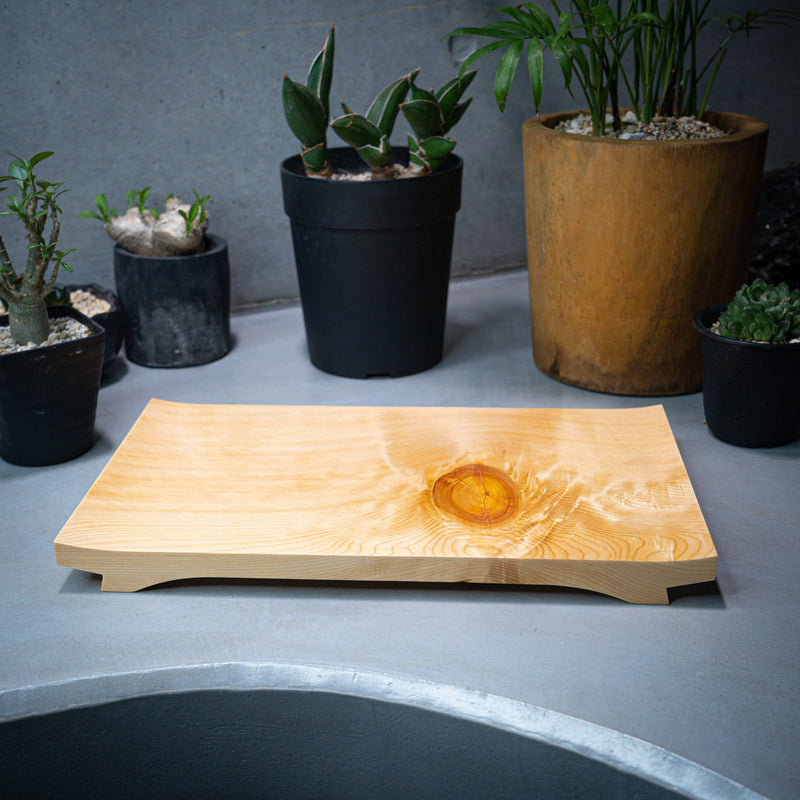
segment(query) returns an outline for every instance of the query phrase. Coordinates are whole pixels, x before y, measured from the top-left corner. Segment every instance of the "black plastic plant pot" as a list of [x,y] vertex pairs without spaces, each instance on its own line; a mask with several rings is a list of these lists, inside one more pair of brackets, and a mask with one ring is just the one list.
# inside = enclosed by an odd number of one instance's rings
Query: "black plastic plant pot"
[[[22,466],[43,466],[61,463],[76,458],[90,449],[94,442],[94,425],[104,354],[105,331],[99,324],[72,308],[64,305],[47,308],[50,318],[68,316],[77,319],[91,330],[90,336],[34,349],[0,355],[0,456],[7,462]],[[8,315],[0,316],[0,326],[8,325]]]
[[725,442],[744,447],[775,447],[790,443],[800,434],[800,344],[753,343],[733,340],[718,335],[709,330],[726,306],[721,305],[707,308],[694,314],[693,324],[702,337],[702,380],[704,409],[707,425],[715,437]]
[[[463,161],[452,154],[436,172],[425,176],[374,181],[327,180],[305,176],[299,155],[285,160],[281,167],[284,207],[290,219],[310,362],[327,373],[354,378],[409,375],[431,368],[442,360],[455,216],[460,206]],[[330,151],[333,170],[362,171],[364,165],[351,148],[335,148]],[[407,148],[395,148],[395,162],[408,164]]]
[[209,249],[196,255],[168,257],[147,257],[134,254],[118,245],[114,245],[114,258],[116,289],[125,315],[125,350],[128,360],[149,367],[181,367],[194,366],[218,360],[231,350],[230,319],[230,275],[227,243],[221,237],[208,235]]
[[124,337],[125,324],[123,311],[119,299],[112,291],[97,284],[71,284],[64,287],[68,292],[79,290],[88,292],[96,297],[108,302],[111,308],[107,311],[94,314],[91,318],[101,326],[106,332],[104,356],[104,369],[115,359],[121,348]]

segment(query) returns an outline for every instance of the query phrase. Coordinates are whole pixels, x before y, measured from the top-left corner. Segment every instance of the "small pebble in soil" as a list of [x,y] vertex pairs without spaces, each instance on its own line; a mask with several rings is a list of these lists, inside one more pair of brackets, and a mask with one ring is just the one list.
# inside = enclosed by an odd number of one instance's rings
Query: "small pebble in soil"
[[70,317],[61,317],[51,320],[51,332],[47,340],[39,345],[32,343],[19,344],[11,338],[9,326],[0,326],[0,354],[20,352],[61,343],[87,337],[92,333],[84,324]]
[[[606,116],[606,130],[604,136],[607,138],[656,140],[706,139],[717,138],[727,135],[724,131],[693,116],[673,117],[655,116],[648,124],[636,120],[634,112],[628,111],[622,118],[622,130],[618,131],[612,129],[613,119],[610,114]],[[591,117],[587,114],[580,114],[558,124],[555,129],[573,134],[592,135]]]

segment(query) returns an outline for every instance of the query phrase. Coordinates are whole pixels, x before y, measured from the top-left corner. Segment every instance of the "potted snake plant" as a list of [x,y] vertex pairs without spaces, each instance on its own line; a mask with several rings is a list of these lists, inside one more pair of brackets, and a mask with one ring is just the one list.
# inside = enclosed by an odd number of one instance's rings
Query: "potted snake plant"
[[[447,135],[471,103],[460,99],[476,73],[453,79],[434,92],[416,86],[417,69],[385,86],[363,116],[342,103],[343,113],[329,122],[329,95],[333,74],[334,26],[311,65],[305,85],[284,76],[283,101],[287,124],[301,142],[301,154],[286,159],[281,166],[284,207],[290,221],[310,361],[321,370],[345,377],[400,376],[420,372],[437,364],[442,357],[455,216],[460,206],[463,161],[452,152],[456,142]],[[400,112],[411,128],[406,147],[392,147],[390,137]],[[330,127],[349,147],[327,148],[327,134]]]
[[786,282],[775,286],[758,277],[752,284],[742,286],[728,304],[713,306],[697,312],[692,320],[702,339],[703,399],[706,422],[712,434],[722,441],[745,447],[774,447],[789,443],[800,435],[800,288],[790,291]]
[[23,224],[28,244],[24,268],[15,268],[4,242],[0,236],[0,297],[9,311],[0,318],[0,457],[11,463],[26,466],[43,466],[71,460],[89,450],[94,442],[94,424],[104,356],[105,331],[100,325],[70,306],[47,306],[46,299],[54,287],[60,270],[73,271],[64,259],[74,250],[59,249],[62,183],[53,183],[37,177],[34,170],[53,153],[45,150],[26,160],[13,156],[6,175],[0,178],[1,190],[12,189],[6,196],[8,210],[0,212],[0,216],[17,218]]
[[150,194],[150,186],[126,193],[127,210],[123,215],[110,208],[105,193],[95,196],[96,210],[80,212],[79,217],[99,219],[114,242],[114,264],[116,291],[124,311],[126,356],[131,361],[148,367],[182,367],[202,364],[222,358],[231,348],[230,319],[230,274],[227,243],[223,238],[207,233],[208,217],[205,206],[210,196],[200,196],[195,190],[193,203],[184,203],[175,195],[169,196],[161,213],[145,205]]
[[[537,115],[542,100],[545,51],[552,53],[570,92],[584,108],[582,126],[579,111],[546,114],[529,119],[522,125],[531,319],[534,361],[545,374],[567,383],[602,392],[637,395],[670,395],[698,391],[701,383],[700,347],[689,322],[695,309],[724,301],[746,279],[768,133],[766,123],[748,116],[709,110],[709,94],[732,37],[772,23],[785,23],[798,15],[774,9],[713,21],[708,14],[708,3],[691,0],[632,0],[624,5],[595,0],[571,0],[567,9],[531,2],[498,10],[505,16],[484,26],[460,28],[447,35],[485,36],[490,41],[466,58],[463,69],[495,50],[502,50],[493,89],[502,112],[519,63],[526,62]],[[699,39],[702,32],[710,33],[719,21],[720,41],[709,49]]]

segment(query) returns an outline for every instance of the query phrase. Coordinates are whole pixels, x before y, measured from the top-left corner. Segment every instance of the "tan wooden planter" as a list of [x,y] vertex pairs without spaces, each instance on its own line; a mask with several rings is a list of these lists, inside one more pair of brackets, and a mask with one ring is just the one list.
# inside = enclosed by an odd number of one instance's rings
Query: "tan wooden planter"
[[565,383],[608,393],[649,396],[683,394],[701,389],[700,338],[692,327],[692,316],[698,309],[725,302],[746,279],[769,127],[758,119],[730,113],[708,113],[705,118],[731,134],[715,140],[623,141],[570,134],[552,130],[559,121],[574,115],[575,111],[542,115],[523,124],[527,241],[534,361],[544,373]]

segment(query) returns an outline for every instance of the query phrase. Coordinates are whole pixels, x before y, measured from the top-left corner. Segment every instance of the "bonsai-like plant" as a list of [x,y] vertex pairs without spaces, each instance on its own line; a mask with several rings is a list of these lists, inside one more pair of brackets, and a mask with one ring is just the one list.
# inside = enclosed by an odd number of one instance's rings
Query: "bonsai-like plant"
[[493,51],[505,48],[495,73],[494,94],[502,113],[526,43],[526,58],[535,110],[539,111],[543,88],[543,50],[550,50],[563,74],[565,86],[573,97],[580,92],[589,110],[594,135],[605,134],[607,108],[611,108],[613,129],[621,130],[620,95],[624,88],[636,119],[648,123],[654,115],[703,116],[711,89],[732,38],[743,31],[746,35],[768,23],[785,24],[800,14],[773,8],[761,12],[747,11],[744,15],[732,14],[726,20],[712,19],[725,28],[722,39],[705,60],[701,60],[698,38],[711,20],[707,15],[709,0],[615,0],[570,0],[568,12],[551,0],[555,17],[534,1],[497,9],[509,18],[478,27],[465,27],[454,30],[446,36],[467,35],[486,37],[495,40],[473,52],[463,63],[461,74],[476,60]]
[[800,337],[800,288],[790,292],[788,286],[785,282],[776,286],[767,283],[759,277],[749,285],[743,285],[712,327],[713,331],[726,338],[750,342],[767,342],[782,343]]
[[15,216],[23,223],[28,241],[26,266],[19,273],[14,269],[4,243],[0,236],[0,296],[8,309],[10,337],[20,344],[42,344],[50,334],[50,324],[45,299],[55,286],[60,268],[73,271],[63,259],[75,249],[58,250],[60,227],[58,216],[62,211],[58,203],[59,198],[66,190],[62,189],[63,183],[52,183],[37,178],[33,168],[54,154],[45,150],[26,160],[9,153],[13,159],[9,165],[8,175],[0,177],[0,183],[10,183],[18,190],[6,196],[8,210],[0,212],[0,216]]
[[[410,156],[410,175],[421,175],[436,169],[457,144],[444,136],[460,119],[471,101],[458,102],[474,77],[475,71],[466,73],[446,83],[438,92],[422,90],[413,83],[420,69],[414,70],[386,86],[376,97],[364,115],[358,114],[342,102],[344,114],[329,122],[329,94],[333,75],[334,29],[332,25],[324,44],[312,62],[305,85],[283,75],[283,102],[285,115],[290,128],[301,143],[301,155],[306,175],[326,178],[332,176],[327,146],[328,124],[372,168],[372,179],[395,177],[396,171],[391,160],[390,138],[398,113],[401,109],[415,134],[408,137]],[[403,103],[410,89],[411,101]]]
[[94,198],[98,211],[82,211],[78,216],[82,218],[93,218],[101,221],[110,237],[126,250],[142,256],[163,257],[189,255],[201,252],[206,248],[204,235],[208,225],[208,219],[205,204],[210,198],[210,194],[202,197],[193,189],[195,201],[191,204],[183,203],[177,195],[171,195],[167,198],[164,212],[159,212],[144,205],[150,193],[150,186],[140,190],[131,190],[126,194],[127,212],[119,216],[114,208],[110,208],[105,194],[99,194]]

